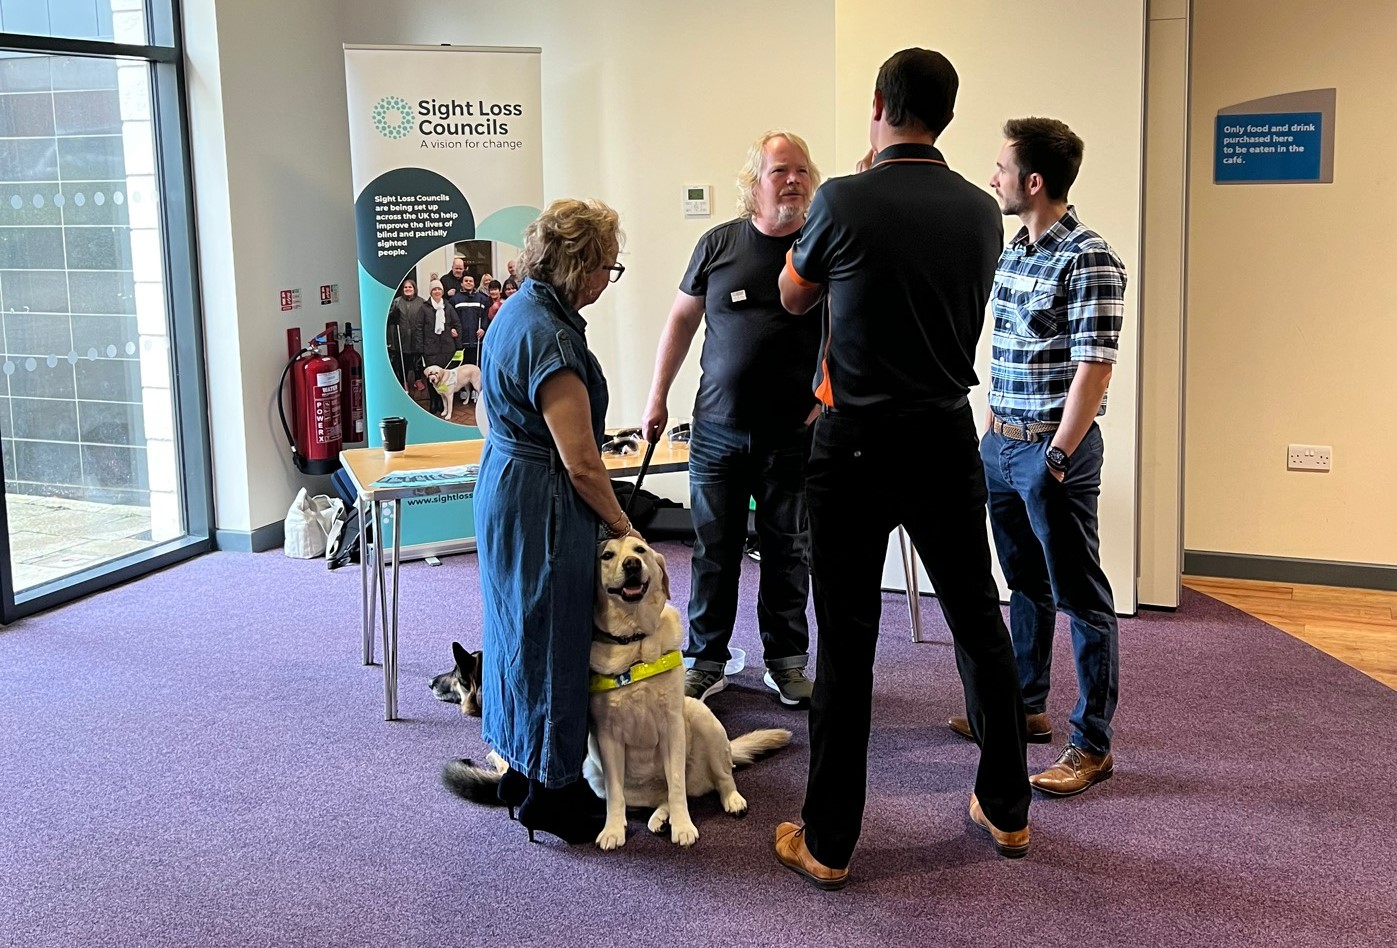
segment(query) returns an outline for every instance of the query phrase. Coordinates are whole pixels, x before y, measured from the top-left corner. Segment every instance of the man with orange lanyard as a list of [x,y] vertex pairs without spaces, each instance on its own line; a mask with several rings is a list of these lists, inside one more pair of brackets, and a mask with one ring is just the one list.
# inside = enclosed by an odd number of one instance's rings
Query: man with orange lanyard
[[[829,304],[816,394],[825,407],[816,424],[807,478],[813,587],[819,639],[810,721],[811,760],[802,825],[783,823],[776,831],[777,859],[821,888],[841,888],[860,832],[866,792],[874,660],[881,606],[881,571],[889,533],[900,524],[907,529],[923,558],[954,640],[969,720],[982,749],[969,813],[1006,857],[1026,854],[1029,840],[1025,720],[1010,637],[1001,617],[986,528],[986,488],[967,391],[978,382],[972,366],[1004,234],[996,201],[949,169],[934,142],[951,119],[959,77],[945,56],[924,49],[906,49],[884,62],[876,81],[870,126],[871,168],[828,183],[818,192],[780,280],[782,303],[791,312],[807,313],[827,288]],[[907,445],[914,440],[929,463],[908,464]]]

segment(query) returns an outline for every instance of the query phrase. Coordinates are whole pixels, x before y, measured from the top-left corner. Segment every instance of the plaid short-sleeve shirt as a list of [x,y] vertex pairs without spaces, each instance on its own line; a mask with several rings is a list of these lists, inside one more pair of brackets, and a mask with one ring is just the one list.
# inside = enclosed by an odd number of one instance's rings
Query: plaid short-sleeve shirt
[[[1060,423],[1078,361],[1115,363],[1123,323],[1126,275],[1123,263],[1103,238],[1080,223],[1072,207],[1033,244],[1023,227],[1002,253],[996,271],[991,304],[994,323],[992,348],[990,408],[998,418],[1016,421]],[[1097,415],[1105,414],[1107,400],[1104,396]]]

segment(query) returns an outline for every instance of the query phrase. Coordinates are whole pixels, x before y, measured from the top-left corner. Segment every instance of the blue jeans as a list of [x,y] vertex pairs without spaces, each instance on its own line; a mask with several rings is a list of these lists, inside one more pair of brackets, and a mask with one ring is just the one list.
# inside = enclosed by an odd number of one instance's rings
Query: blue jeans
[[804,492],[809,431],[803,426],[776,432],[752,432],[696,417],[692,424],[689,457],[690,498],[696,534],[692,563],[692,589],[689,606],[689,643],[686,652],[698,670],[721,672],[730,657],[728,648],[737,611],[738,588],[748,524],[749,498],[756,499],[755,519],[761,552],[757,616],[767,669],[805,668],[810,638],[806,613],[809,588],[809,554]]
[[1111,722],[1118,699],[1118,626],[1110,587],[1099,560],[1098,508],[1104,445],[1100,428],[1095,423],[1072,456],[1064,482],[1060,483],[1048,471],[1044,458],[1050,441],[1022,442],[987,432],[980,445],[989,493],[989,515],[999,560],[1010,589],[1010,628],[1026,713],[1043,713],[1048,698],[1055,618],[1058,610],[1069,616],[1079,693],[1070,721],[1075,730],[1070,742],[1090,752],[1103,754],[1111,750]]

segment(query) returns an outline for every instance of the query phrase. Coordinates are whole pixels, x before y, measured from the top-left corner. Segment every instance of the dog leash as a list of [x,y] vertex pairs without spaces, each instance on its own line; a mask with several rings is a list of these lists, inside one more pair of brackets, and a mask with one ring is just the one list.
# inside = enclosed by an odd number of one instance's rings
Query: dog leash
[[648,470],[657,442],[648,442],[646,451],[636,481],[624,507],[623,512],[626,518],[629,519],[630,511]]

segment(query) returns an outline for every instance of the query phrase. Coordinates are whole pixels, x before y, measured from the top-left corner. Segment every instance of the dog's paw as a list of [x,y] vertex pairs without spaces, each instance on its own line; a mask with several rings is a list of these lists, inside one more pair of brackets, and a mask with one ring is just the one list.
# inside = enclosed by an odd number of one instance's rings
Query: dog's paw
[[619,848],[624,845],[626,836],[626,828],[624,823],[618,826],[606,825],[596,839],[596,846],[605,851],[611,851]]
[[655,810],[647,823],[647,827],[651,833],[658,835],[662,833],[669,820],[669,811],[667,805],[662,805]]
[[675,844],[685,848],[692,846],[699,839],[699,832],[691,820],[687,818],[683,821],[674,821],[671,825],[671,841]]
[[738,818],[745,817],[748,812],[748,803],[738,791],[734,790],[723,798],[722,803],[724,809],[728,814]]

